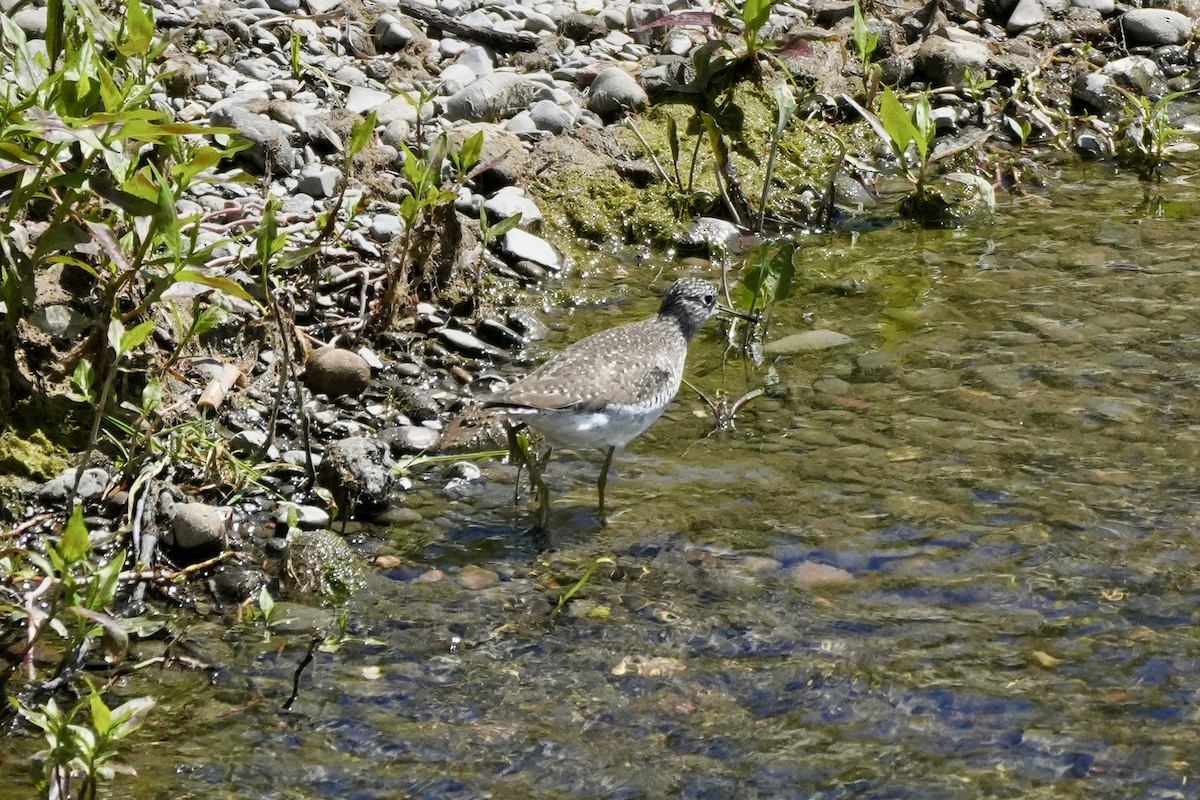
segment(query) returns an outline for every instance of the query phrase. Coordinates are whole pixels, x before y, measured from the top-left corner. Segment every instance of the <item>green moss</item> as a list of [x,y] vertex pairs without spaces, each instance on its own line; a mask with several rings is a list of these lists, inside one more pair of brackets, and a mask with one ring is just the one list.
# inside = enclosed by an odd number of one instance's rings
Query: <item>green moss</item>
[[[716,180],[712,147],[699,113],[711,114],[727,144],[736,190],[757,215],[777,114],[775,98],[758,80],[743,80],[699,106],[677,99],[661,102],[633,121],[637,132],[626,126],[613,130],[622,150],[636,157],[656,160],[668,177],[641,189],[610,170],[566,171],[546,179],[539,194],[548,202],[550,220],[592,240],[620,240],[661,246],[675,242],[684,225],[680,222],[705,214],[725,215]],[[768,201],[768,216],[803,224],[819,217],[821,201],[832,177],[841,166],[844,154],[860,148],[865,126],[835,127],[824,122],[793,119],[781,139]],[[671,119],[677,132],[678,154],[673,156],[669,133]]]
[[682,227],[676,212],[671,188],[659,182],[641,190],[610,170],[581,171],[568,169],[546,179],[538,190],[546,205],[545,212],[557,226],[570,229],[580,236],[597,241],[621,240],[660,245],[672,243]]
[[39,481],[45,481],[61,473],[68,466],[65,449],[51,442],[41,430],[34,430],[27,438],[23,438],[14,431],[10,430],[0,434],[0,474],[23,477]]

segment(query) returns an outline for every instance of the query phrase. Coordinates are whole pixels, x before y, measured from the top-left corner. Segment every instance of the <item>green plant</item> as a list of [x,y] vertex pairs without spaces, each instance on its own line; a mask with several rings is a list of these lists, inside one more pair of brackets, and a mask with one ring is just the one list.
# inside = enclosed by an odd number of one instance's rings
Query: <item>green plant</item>
[[[760,311],[769,313],[775,303],[786,299],[790,294],[795,278],[795,258],[797,250],[794,244],[784,241],[762,243],[746,256],[742,280],[735,290],[733,300],[750,315]],[[769,323],[769,316],[760,329],[765,333]]]
[[68,513],[72,509],[79,484],[92,452],[98,440],[102,421],[111,398],[118,371],[123,362],[148,339],[155,326],[154,321],[146,321],[127,331],[119,319],[113,318],[108,324],[108,343],[111,350],[111,367],[104,372],[104,379],[97,395],[94,388],[94,373],[86,359],[82,360],[72,378],[72,383],[79,385],[81,398],[85,401],[95,403],[91,429],[79,464],[76,470],[74,483],[67,499]]
[[1184,92],[1172,93],[1152,102],[1146,97],[1116,86],[1123,98],[1123,104],[1116,128],[1116,154],[1119,165],[1134,171],[1143,182],[1156,182],[1161,180],[1164,167],[1168,164],[1167,156],[1173,142],[1183,135],[1184,131],[1173,126],[1170,119],[1170,105],[1188,93]]
[[[399,204],[399,215],[404,224],[398,256],[385,275],[382,296],[367,324],[373,329],[382,330],[390,326],[399,307],[401,295],[413,289],[418,294],[432,294],[443,288],[451,277],[450,266],[429,256],[440,237],[455,238],[447,233],[458,224],[453,205],[459,188],[474,176],[476,170],[488,167],[480,164],[485,135],[480,131],[466,138],[459,147],[454,147],[448,135],[440,134],[422,154],[401,143],[404,159],[403,171],[409,189]],[[451,175],[445,180],[442,175],[448,164]]]
[[615,566],[616,562],[610,557],[598,557],[591,562],[582,575],[568,590],[561,595],[555,607],[551,613],[552,617],[557,616],[571,599],[587,585],[602,565]]
[[[70,370],[90,356],[89,370],[101,386],[112,385],[108,370],[118,368],[122,352],[104,346],[105,334],[144,318],[174,283],[198,282],[249,300],[238,283],[203,270],[216,244],[200,247],[197,227],[177,216],[176,201],[198,175],[236,152],[244,143],[218,149],[204,142],[202,134],[234,132],[177,123],[164,113],[146,108],[155,80],[149,77],[150,65],[167,45],[153,40],[154,21],[138,0],[127,5],[120,25],[114,29],[88,0],[56,0],[49,11],[48,60],[38,60],[21,31],[6,17],[0,18],[0,56],[13,62],[12,80],[0,78],[0,170],[11,189],[0,219],[0,287],[7,310],[0,332],[6,346],[0,366],[0,411],[19,394],[15,353],[21,346],[16,334],[18,320],[28,319],[39,271],[58,266],[87,273],[94,280],[96,296],[80,307],[91,314],[84,342],[64,361]],[[26,245],[26,222],[41,225],[37,240]],[[97,396],[102,413],[108,398],[103,389]]]
[[797,110],[796,100],[789,85],[781,80],[776,86],[774,92],[776,103],[776,123],[771,137],[768,159],[765,171],[757,221],[756,231],[762,232],[766,215],[779,146],[788,124]]
[[786,43],[767,38],[764,33],[776,0],[749,0],[739,3],[734,0],[721,0],[726,14],[695,10],[686,10],[665,15],[635,29],[641,31],[662,27],[690,26],[710,28],[722,34],[733,34],[737,40],[733,43],[721,38],[710,41],[695,50],[692,57],[696,75],[688,86],[675,87],[679,90],[704,93],[714,77],[744,63],[756,64],[760,56],[775,58],[810,54],[812,49],[805,35]]
[[863,14],[860,2],[855,0],[854,9],[853,40],[857,57],[865,80],[872,67],[872,61],[880,40],[880,35],[871,30]]
[[[936,130],[928,92],[920,92],[907,108],[890,89],[885,89],[881,95],[878,115],[872,113],[850,98],[845,97],[889,148],[899,164],[901,173],[913,189],[898,202],[897,209],[901,215],[927,225],[940,226],[957,218],[959,209],[932,185],[935,164],[974,146],[977,140],[969,139],[949,148],[935,152],[933,148]],[[969,173],[951,173],[945,178],[972,186],[978,191],[989,208],[995,205],[991,184]]]
[[[127,558],[121,547],[104,554],[93,549],[81,508],[76,508],[57,537],[45,537],[41,552],[9,546],[0,560],[0,613],[15,629],[24,626],[24,635],[0,674],[0,686],[12,707],[45,732],[51,747],[44,755],[51,797],[70,797],[72,782],[81,779],[78,797],[94,797],[98,780],[111,778],[111,769],[104,766],[115,753],[114,743],[133,730],[154,701],[146,697],[110,712],[94,688],[87,702],[61,712],[51,696],[44,703],[38,700],[72,684],[97,642],[102,642],[110,660],[122,658],[128,645],[128,632],[112,615]],[[39,680],[37,663],[53,654],[57,661],[48,680]],[[90,727],[75,723],[76,716],[85,705],[91,712]],[[34,659],[36,649],[43,659]]]
[[156,703],[152,697],[134,698],[113,709],[106,705],[99,691],[92,687],[88,695],[68,709],[61,709],[53,698],[35,707],[18,705],[19,714],[43,732],[49,747],[35,756],[44,762],[44,789],[49,800],[95,800],[100,783],[111,781],[118,772],[133,772],[129,768],[116,762],[120,742],[138,729]]
[[302,78],[304,73],[304,65],[301,57],[302,51],[302,40],[300,36],[297,32],[293,31],[290,36],[289,51],[289,58],[290,66],[293,78],[298,80]]

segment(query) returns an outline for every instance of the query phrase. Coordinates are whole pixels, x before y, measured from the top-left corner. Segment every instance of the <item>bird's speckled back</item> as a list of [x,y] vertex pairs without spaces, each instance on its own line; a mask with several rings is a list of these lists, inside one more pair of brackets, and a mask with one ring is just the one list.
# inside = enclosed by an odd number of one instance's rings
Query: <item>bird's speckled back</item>
[[679,387],[689,341],[716,310],[717,287],[710,282],[694,278],[681,278],[671,285],[657,314],[648,319],[600,331],[573,344],[554,356],[540,367],[488,400],[488,405],[508,405],[535,408],[577,408],[583,410],[598,410],[611,406],[634,408],[662,407],[669,403]]

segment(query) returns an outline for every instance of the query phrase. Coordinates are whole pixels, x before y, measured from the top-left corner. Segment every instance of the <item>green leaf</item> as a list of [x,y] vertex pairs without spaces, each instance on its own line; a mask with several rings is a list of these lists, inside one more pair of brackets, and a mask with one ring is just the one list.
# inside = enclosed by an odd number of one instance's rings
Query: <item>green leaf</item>
[[788,123],[798,108],[792,89],[786,80],[782,80],[774,86],[774,95],[777,106],[777,113],[775,135],[775,141],[781,139]]
[[429,146],[425,153],[425,160],[436,179],[440,174],[440,170],[448,155],[450,148],[450,142],[447,134],[443,133],[437,136]]
[[141,393],[141,410],[144,415],[148,415],[154,412],[160,405],[165,395],[163,386],[161,380],[156,377],[151,377],[147,382]]
[[150,48],[154,32],[154,23],[152,17],[143,7],[140,0],[129,0],[126,7],[125,28],[125,40],[117,46],[118,52],[127,57],[146,53]]
[[796,250],[794,245],[765,243],[757,248],[749,255],[740,292],[739,300],[744,306],[752,309],[786,299],[790,294],[795,275],[794,258]]
[[517,213],[507,217],[493,225],[489,225],[487,229],[487,237],[489,241],[494,241],[519,225],[522,217],[522,213]]
[[104,702],[101,694],[97,691],[93,690],[89,697],[89,703],[92,721],[92,725],[100,736],[102,738],[106,737],[113,725],[113,719],[111,711]]
[[63,49],[65,26],[65,0],[49,0],[46,7],[46,33],[45,40],[49,66],[53,69]]
[[710,143],[710,147],[717,165],[718,170],[721,175],[728,175],[729,153],[728,145],[715,118],[705,112],[701,116]]
[[933,117],[931,104],[927,92],[921,92],[916,99],[912,111],[913,128],[917,133],[915,139],[922,161],[927,160],[930,145],[936,136],[936,124]]
[[755,38],[757,34],[768,22],[774,0],[746,0],[740,9],[740,17],[746,28],[747,39]]
[[457,157],[459,173],[464,175],[472,170],[479,162],[482,155],[484,140],[484,132],[480,130],[466,139]]
[[405,143],[401,142],[401,148],[405,155],[404,170],[405,177],[414,188],[414,194],[422,194],[429,182],[429,167],[424,160],[417,156]]
[[116,724],[111,733],[111,739],[116,740],[123,739],[142,725],[145,717],[154,707],[156,703],[153,697],[133,698],[112,711],[112,716]]
[[68,394],[68,398],[76,402],[96,403],[95,388],[95,373],[91,363],[86,359],[81,359],[73,373],[70,379],[71,386],[76,390]]
[[66,525],[59,544],[58,551],[67,567],[86,558],[90,550],[90,544],[88,532],[83,519],[83,509],[81,505],[76,505],[71,516]]
[[678,177],[678,163],[680,156],[680,142],[677,128],[677,124],[673,116],[668,113],[666,121],[666,133],[668,140],[669,149]]
[[370,142],[377,124],[377,114],[372,110],[366,117],[356,122],[352,127],[346,160],[350,160],[364,150]]
[[260,269],[265,279],[273,258],[278,251],[277,247],[278,233],[277,214],[280,203],[279,199],[273,195],[269,195],[263,209],[262,222],[257,232],[256,248]]
[[303,73],[303,64],[301,58],[301,38],[294,30],[290,39],[290,63],[293,77],[298,79],[302,77]]
[[610,557],[597,557],[589,566],[577,582],[566,592],[561,596],[558,603],[551,613],[552,616],[557,615],[565,606],[591,579],[601,565],[615,565],[615,560]]
[[202,146],[191,153],[187,161],[176,165],[172,170],[174,179],[181,190],[190,185],[195,176],[218,165],[225,156],[224,152],[211,146]]
[[[253,298],[242,286],[232,279],[224,276],[210,276],[192,270],[184,269],[175,274],[176,282],[187,283],[196,283],[214,288],[246,302],[253,303]],[[212,323],[220,322],[219,318]],[[204,331],[196,331],[200,334]]]
[[149,337],[153,332],[155,325],[154,320],[148,320],[123,333],[120,340],[120,346],[117,352],[119,357],[136,349],[146,342]]
[[259,608],[266,620],[270,621],[275,606],[275,602],[268,591],[265,585],[261,589],[257,600]]
[[113,657],[122,657],[127,651],[129,643],[128,634],[116,619],[98,608],[93,609],[80,606],[73,606],[70,610],[75,614],[91,622],[100,627],[104,641],[105,648]]
[[85,218],[83,221],[93,238],[101,247],[112,263],[118,270],[123,272],[130,269],[130,264],[113,231],[108,225]]
[[905,153],[910,143],[917,141],[920,135],[913,123],[909,112],[890,89],[885,89],[880,99],[880,110],[878,118],[882,125],[894,153],[900,160],[902,164],[907,164]]
[[[226,318],[226,313],[221,307],[213,305],[208,306],[198,313],[197,312],[201,302],[200,297],[195,297],[193,303],[193,315],[194,321],[192,327],[194,335],[202,335],[212,330]],[[242,288],[235,283],[238,289]]]

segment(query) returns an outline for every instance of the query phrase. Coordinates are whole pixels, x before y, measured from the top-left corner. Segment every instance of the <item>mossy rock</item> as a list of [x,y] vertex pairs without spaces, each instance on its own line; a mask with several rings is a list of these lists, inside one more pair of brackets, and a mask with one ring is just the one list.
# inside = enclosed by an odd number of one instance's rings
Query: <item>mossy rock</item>
[[58,475],[69,466],[64,448],[51,442],[41,430],[35,430],[25,438],[12,429],[0,434],[0,474],[26,478],[39,482],[44,482]]

